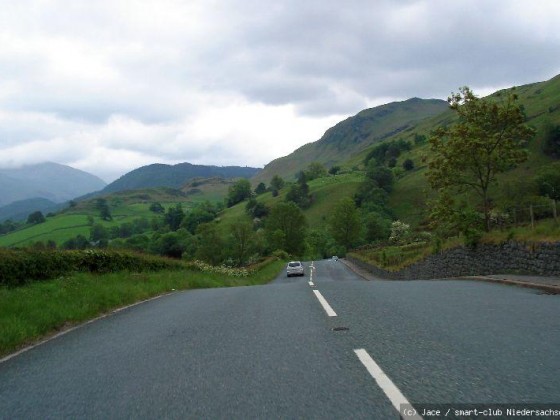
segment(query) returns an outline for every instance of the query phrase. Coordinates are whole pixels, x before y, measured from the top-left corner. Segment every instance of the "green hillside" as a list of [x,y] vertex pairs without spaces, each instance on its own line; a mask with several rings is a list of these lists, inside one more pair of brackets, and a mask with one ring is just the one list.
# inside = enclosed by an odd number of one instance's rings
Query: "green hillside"
[[[551,164],[554,160],[544,155],[541,149],[546,126],[551,125],[560,125],[560,75],[551,80],[517,87],[515,89],[527,118],[526,123],[536,129],[536,136],[528,146],[528,160],[523,164],[499,177],[501,187],[506,183],[531,180],[537,172]],[[426,200],[434,195],[429,186],[425,176],[426,166],[422,158],[429,155],[429,145],[425,143],[414,147],[411,151],[405,152],[398,158],[396,168],[401,168],[403,162],[407,159],[412,159],[416,168],[410,172],[397,169],[397,179],[392,193],[389,200],[389,204],[398,219],[403,220],[416,226],[422,223],[426,215],[427,205]],[[414,145],[414,139],[417,134],[429,135],[436,127],[453,122],[455,115],[449,110],[440,114],[422,121],[415,126],[410,127],[407,131],[393,135],[383,140],[383,142],[390,142],[402,139]],[[349,166],[363,166],[363,161],[367,154],[374,147],[369,147],[351,158],[344,165]],[[510,93],[510,89],[495,93],[489,97]],[[504,196],[500,188],[495,188],[497,197]]]
[[[337,202],[343,198],[348,197],[352,197],[363,178],[363,174],[358,172],[320,178],[309,182],[310,193],[313,197],[313,201],[310,207],[303,210],[309,228],[313,229],[315,228],[326,227],[328,216],[332,213],[332,209]],[[241,218],[246,216],[245,209],[247,202],[245,201],[221,212],[219,219],[219,225],[222,232],[227,232],[229,228]],[[256,200],[265,204],[266,206],[271,207],[280,202],[285,201],[286,196],[289,186],[286,186],[277,197],[273,197],[272,193],[268,192],[257,197]]]
[[[51,217],[47,217],[44,223],[33,225],[25,225],[20,229],[5,235],[0,235],[0,247],[22,247],[38,241],[45,242],[52,240],[59,246],[66,241],[79,235],[89,237],[92,219],[95,224],[100,224],[108,228],[130,222],[143,217],[150,220],[157,215],[150,210],[150,205],[155,202],[159,203],[166,209],[180,203],[186,211],[197,203],[205,201],[221,202],[227,192],[228,182],[224,181],[214,180],[211,191],[207,195],[202,187],[195,194],[169,188],[159,188],[119,192],[77,202],[74,207],[69,208]],[[112,220],[108,221],[102,219],[95,203],[98,198],[106,199],[110,209]]]
[[370,146],[400,133],[406,132],[417,125],[421,121],[429,117],[442,113],[447,107],[447,102],[436,99],[425,100],[417,98],[413,98],[402,102],[396,102],[361,111],[356,115],[343,121],[326,131],[322,138],[315,142],[304,145],[289,155],[272,161],[252,179],[255,184],[262,181],[267,182],[276,174],[291,180],[297,172],[306,168],[309,163],[314,161],[319,162],[329,167],[344,163]]

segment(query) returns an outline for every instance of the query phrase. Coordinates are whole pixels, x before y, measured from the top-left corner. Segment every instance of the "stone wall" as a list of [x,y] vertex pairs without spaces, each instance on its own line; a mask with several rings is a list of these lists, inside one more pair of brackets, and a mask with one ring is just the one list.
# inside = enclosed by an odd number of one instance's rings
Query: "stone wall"
[[530,274],[548,276],[560,276],[560,243],[548,243],[531,244],[512,242],[499,245],[481,244],[474,249],[459,247],[437,254],[432,255],[398,272],[389,272],[349,256],[348,260],[381,278],[394,279],[428,279],[467,276],[498,274]]

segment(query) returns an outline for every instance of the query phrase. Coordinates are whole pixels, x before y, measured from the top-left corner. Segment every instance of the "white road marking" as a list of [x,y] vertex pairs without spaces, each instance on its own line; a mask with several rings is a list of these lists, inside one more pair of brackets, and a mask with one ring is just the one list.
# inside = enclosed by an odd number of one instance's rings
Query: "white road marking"
[[313,287],[316,285],[311,281],[309,281],[309,286]]
[[[416,413],[412,406],[396,386],[371,357],[365,349],[355,349],[354,351],[362,363],[366,368],[370,374],[375,380],[380,388],[382,389],[396,409],[400,414],[400,409],[403,404],[407,405]],[[422,420],[423,418],[419,414],[412,414],[405,417],[407,419]]]
[[332,317],[337,316],[336,312],[335,312],[326,300],[318,290],[313,290],[314,293],[326,312],[329,317]]

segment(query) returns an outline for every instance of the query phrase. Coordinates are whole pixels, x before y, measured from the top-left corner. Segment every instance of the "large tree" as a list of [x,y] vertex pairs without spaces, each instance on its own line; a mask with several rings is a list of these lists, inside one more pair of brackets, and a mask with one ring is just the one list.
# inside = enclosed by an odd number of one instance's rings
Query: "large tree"
[[427,177],[432,187],[441,192],[443,196],[450,197],[458,193],[474,191],[480,200],[480,207],[484,215],[486,231],[490,229],[490,217],[491,205],[490,186],[496,182],[497,175],[513,168],[528,158],[524,145],[534,134],[534,130],[523,124],[524,118],[520,107],[516,104],[517,96],[513,93],[495,98],[479,98],[467,87],[462,87],[458,93],[454,93],[448,99],[450,106],[458,115],[458,122],[448,127],[441,127],[434,131],[430,140],[432,154],[428,166]]
[[300,208],[294,202],[283,202],[278,204],[272,208],[266,222],[266,226],[267,238],[271,246],[285,251],[293,255],[302,255],[305,247],[306,220]]
[[362,229],[362,225],[359,213],[352,198],[344,198],[337,203],[334,208],[329,223],[331,233],[338,244],[342,246],[347,250],[359,241]]

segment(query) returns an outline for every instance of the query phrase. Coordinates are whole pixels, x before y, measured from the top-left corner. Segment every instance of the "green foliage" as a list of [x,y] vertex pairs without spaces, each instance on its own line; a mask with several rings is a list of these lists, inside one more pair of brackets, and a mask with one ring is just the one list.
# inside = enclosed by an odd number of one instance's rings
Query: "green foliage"
[[386,164],[390,167],[394,167],[396,163],[396,158],[398,158],[403,151],[408,151],[412,148],[411,144],[403,139],[399,139],[395,141],[382,143],[374,147],[366,156],[363,163],[367,165],[373,160],[376,164],[378,166]]
[[309,181],[320,178],[324,177],[327,175],[327,171],[325,167],[322,163],[318,162],[311,162],[313,163],[309,164],[305,172],[307,180]]
[[208,223],[214,220],[219,212],[219,208],[207,201],[206,202],[196,205],[191,211],[187,213],[182,222],[180,226],[187,229],[190,233],[194,234],[196,231],[198,226],[203,223]]
[[407,159],[403,162],[403,166],[402,164],[404,170],[409,171],[413,169],[414,169],[414,163],[412,159]]
[[262,218],[267,216],[269,212],[269,208],[262,202],[258,202],[256,199],[252,199],[247,202],[246,208],[246,212],[249,217],[254,218]]
[[339,252],[339,248],[331,234],[327,229],[321,229],[317,228],[309,231],[306,238],[307,244],[307,253],[311,259],[322,259],[334,255],[344,253]]
[[340,172],[341,168],[339,165],[334,165],[329,169],[328,173],[332,175],[336,175]]
[[535,180],[538,188],[539,195],[549,198],[556,201],[560,201],[560,163],[555,163],[555,164],[539,173]]
[[83,272],[104,273],[121,271],[125,270],[134,272],[181,268],[182,266],[168,260],[122,252],[94,250],[78,251],[30,250],[0,250],[0,285],[11,286],[19,286],[30,282],[51,279],[77,271]]
[[164,223],[169,226],[170,230],[175,231],[180,227],[182,222],[185,215],[181,204],[177,204],[177,205],[169,208],[166,212],[164,218]]
[[365,214],[362,219],[365,227],[365,238],[366,242],[370,243],[387,240],[389,238],[391,230],[391,221],[389,218],[378,212],[373,211]]
[[217,265],[222,262],[223,258],[224,244],[224,240],[221,234],[217,229],[216,224],[212,223],[204,223],[199,225],[196,232],[198,240],[198,246],[195,254],[197,259],[199,259],[212,265]]
[[260,182],[257,186],[254,191],[256,195],[260,195],[266,192],[267,190],[266,185],[262,182]]
[[155,235],[149,243],[149,247],[150,251],[166,257],[177,259],[181,259],[188,250],[190,255],[194,254],[194,238],[186,229],[180,229],[175,232],[170,232],[160,235]]
[[158,202],[154,202],[150,205],[149,209],[150,211],[155,213],[158,214],[162,214],[165,212],[165,208]]
[[290,189],[286,195],[286,201],[295,203],[299,207],[303,209],[308,208],[311,204],[312,198],[309,193],[309,187],[306,181],[305,176],[302,176],[298,182],[290,187]]
[[41,211],[35,211],[28,216],[27,220],[27,224],[35,224],[44,223],[46,219]]
[[251,197],[252,194],[250,182],[246,179],[239,179],[235,184],[230,187],[228,193],[227,202],[227,206],[230,207]]
[[255,250],[255,234],[253,230],[252,222],[246,218],[241,218],[230,227],[230,232],[229,243],[227,248],[236,266],[241,266],[245,264],[248,258]]
[[99,211],[100,217],[104,220],[108,221],[112,220],[112,217],[109,206],[106,199],[104,198],[100,198],[96,200],[96,207]]
[[272,245],[272,249],[281,249],[292,255],[302,255],[305,247],[306,221],[301,209],[294,203],[290,202],[279,203],[272,208],[266,222],[265,226],[268,242]]
[[362,225],[360,216],[354,202],[351,198],[346,198],[339,201],[334,208],[334,209],[329,221],[330,232],[337,243],[345,248],[346,250],[360,242],[361,238]]
[[369,162],[366,172],[366,177],[377,185],[377,187],[381,188],[388,193],[392,191],[394,180],[393,172],[389,169],[385,167],[377,165],[375,162]]
[[424,135],[420,135],[422,134],[415,133],[414,136],[414,141],[415,145],[421,145],[427,142],[427,137]]
[[523,116],[517,102],[517,95],[511,94],[500,102],[477,98],[468,87],[463,87],[458,94],[453,94],[448,100],[452,109],[458,114],[459,122],[449,127],[441,127],[434,131],[430,141],[432,155],[427,175],[429,183],[435,190],[457,193],[473,191],[479,196],[486,223],[485,228],[489,231],[491,205],[490,186],[495,183],[497,174],[510,170],[527,159],[527,152],[523,148],[527,141],[532,138],[535,130],[523,125]]
[[544,154],[551,157],[555,159],[560,159],[560,125],[554,125],[547,121],[544,128],[544,136],[542,144],[542,150]]
[[277,196],[279,191],[284,187],[285,183],[285,182],[282,177],[278,176],[279,175],[274,175],[271,180],[270,183],[270,187],[272,192],[274,196]]

